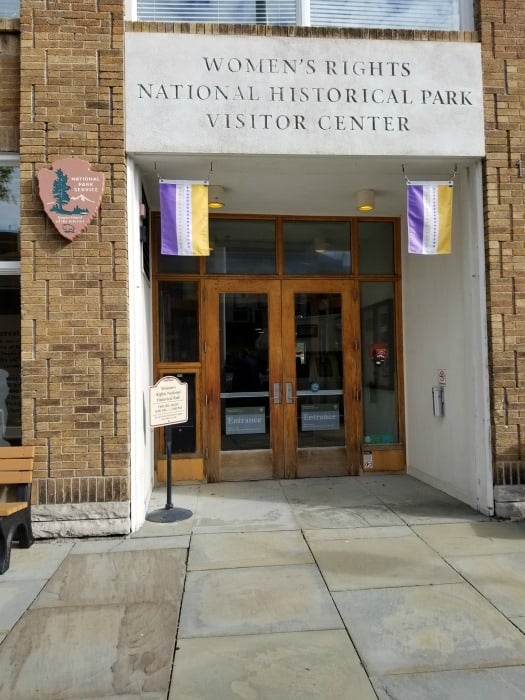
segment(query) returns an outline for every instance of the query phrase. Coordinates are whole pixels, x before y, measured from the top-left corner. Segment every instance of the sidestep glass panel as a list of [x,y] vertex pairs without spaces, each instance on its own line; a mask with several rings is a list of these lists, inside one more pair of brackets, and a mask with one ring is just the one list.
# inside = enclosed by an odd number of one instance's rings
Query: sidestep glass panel
[[390,282],[367,282],[361,284],[360,290],[361,298],[361,336],[362,358],[364,444],[390,444],[399,442],[396,382],[395,371],[396,365],[395,346],[395,322],[394,285]]
[[359,269],[359,274],[378,274],[389,275],[394,274],[394,224],[390,221],[360,221],[358,225]]
[[159,286],[159,356],[160,362],[195,362],[199,360],[198,341],[199,320],[198,297],[198,284],[194,282],[176,282],[160,281]]
[[342,353],[341,295],[337,294],[295,294],[296,375],[298,446],[303,448],[312,447],[328,447],[344,445],[343,362]]
[[266,294],[252,294],[230,293],[220,295],[219,308],[221,375],[221,450],[230,450],[270,449],[270,441],[268,326],[268,302]]

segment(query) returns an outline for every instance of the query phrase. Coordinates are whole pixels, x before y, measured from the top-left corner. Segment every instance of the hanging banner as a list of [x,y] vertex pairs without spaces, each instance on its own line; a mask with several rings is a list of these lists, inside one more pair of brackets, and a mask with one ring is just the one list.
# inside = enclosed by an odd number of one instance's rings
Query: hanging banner
[[440,254],[449,254],[451,250],[452,212],[453,187],[452,181],[442,182],[419,182],[409,181],[407,185],[407,213],[408,235],[408,253],[431,255]]
[[92,171],[89,162],[75,158],[66,158],[52,163],[51,167],[41,169],[37,174],[39,185],[39,194],[46,213],[60,234],[67,239],[72,240],[85,230],[99,209],[104,189],[105,180],[104,173]]
[[208,209],[208,186],[205,182],[176,181],[161,180],[159,184],[160,188],[161,234],[161,255],[190,256],[208,256],[210,252],[209,244]]

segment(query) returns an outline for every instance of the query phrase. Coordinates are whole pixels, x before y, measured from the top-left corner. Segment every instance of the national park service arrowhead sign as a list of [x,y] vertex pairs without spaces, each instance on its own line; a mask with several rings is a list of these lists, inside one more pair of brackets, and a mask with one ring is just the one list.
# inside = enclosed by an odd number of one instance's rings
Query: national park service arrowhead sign
[[80,233],[85,230],[97,212],[100,205],[104,189],[104,173],[92,171],[89,162],[75,158],[66,158],[52,163],[51,167],[41,169],[37,174],[39,185],[39,193],[46,213],[62,236],[69,240],[73,240]]

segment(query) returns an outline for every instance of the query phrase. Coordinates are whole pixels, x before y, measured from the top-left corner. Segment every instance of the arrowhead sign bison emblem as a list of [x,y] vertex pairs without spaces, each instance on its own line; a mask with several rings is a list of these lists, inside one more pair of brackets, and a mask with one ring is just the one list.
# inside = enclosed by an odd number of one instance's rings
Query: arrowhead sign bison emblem
[[46,213],[62,236],[69,240],[73,240],[80,233],[85,230],[97,212],[100,205],[104,189],[104,173],[92,171],[90,163],[80,159],[68,158],[53,162],[50,168],[43,168],[38,172],[39,192]]

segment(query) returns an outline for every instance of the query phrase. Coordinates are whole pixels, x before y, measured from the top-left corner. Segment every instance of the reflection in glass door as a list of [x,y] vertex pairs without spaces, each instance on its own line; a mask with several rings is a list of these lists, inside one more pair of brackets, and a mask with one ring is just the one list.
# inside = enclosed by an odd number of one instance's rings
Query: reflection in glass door
[[340,294],[295,294],[295,314],[296,404],[298,447],[332,447],[344,445],[344,415],[341,298]]
[[221,405],[221,450],[228,451],[254,449],[269,449],[271,436],[269,396],[268,317],[267,294],[252,294],[230,293],[219,295],[221,379],[220,401]]

